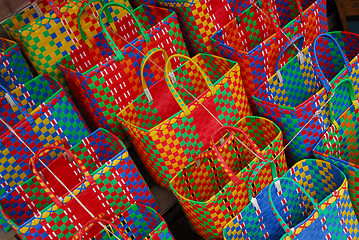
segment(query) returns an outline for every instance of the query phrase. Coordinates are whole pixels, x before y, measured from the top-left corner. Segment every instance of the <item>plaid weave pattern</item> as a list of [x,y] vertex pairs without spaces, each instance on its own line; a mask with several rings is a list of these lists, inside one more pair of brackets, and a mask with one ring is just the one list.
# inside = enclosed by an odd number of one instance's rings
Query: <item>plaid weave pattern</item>
[[214,49],[210,42],[210,37],[229,22],[234,17],[231,9],[231,5],[225,0],[191,0],[187,1],[165,0],[158,0],[158,4],[176,11],[187,46],[191,55],[193,56],[199,53],[204,53],[215,54]]
[[[119,215],[114,222],[129,238],[138,240],[145,239],[145,240],[150,239],[174,239],[166,223],[160,215],[154,210],[150,207],[138,204],[132,205]],[[93,237],[97,240],[113,240],[117,239],[111,235],[110,236],[108,231],[102,230],[100,233]],[[120,237],[116,230],[114,232],[116,236]]]
[[282,176],[295,180],[319,203],[319,207],[323,212],[320,214],[315,210],[313,205],[300,189],[290,181],[286,180],[280,180],[282,190],[279,194],[276,188],[271,188],[271,193],[266,186],[256,197],[260,209],[258,210],[250,203],[234,218],[224,227],[224,239],[294,239],[285,237],[285,232],[277,219],[270,206],[268,198],[268,193],[272,196],[274,205],[282,218],[287,225],[294,230],[294,236],[303,239],[356,239],[359,233],[357,227],[357,220],[350,201],[348,190],[348,183],[343,173],[333,165],[325,161],[312,159],[309,159],[300,161],[296,164],[287,172]]
[[[78,28],[77,19],[80,9],[82,0],[74,0],[70,1],[53,1],[57,5],[61,14],[60,19],[55,12],[44,6],[47,1],[40,1],[39,7],[45,11],[43,16],[39,17],[34,8],[31,6],[20,13],[5,21],[2,25],[11,37],[18,42],[26,55],[39,74],[44,73],[49,74],[61,82],[68,94],[72,97],[72,94],[68,85],[60,70],[56,67],[56,62],[83,42]],[[102,5],[98,2],[92,4],[90,9],[86,10],[90,13],[94,13],[94,19],[87,15],[81,19],[81,26],[85,31],[87,36],[91,37],[100,32],[101,28],[97,22],[98,15],[96,12]],[[117,0],[130,8],[130,1],[123,0]],[[121,16],[125,13],[116,12]],[[104,0],[105,3],[110,0]]]
[[[256,106],[251,97],[256,89],[266,80],[268,76],[272,76],[275,72],[275,67],[280,51],[287,42],[287,38],[291,38],[297,34],[303,34],[305,38],[304,47],[309,46],[318,34],[328,32],[327,18],[325,14],[326,10],[326,2],[322,0],[303,2],[301,7],[305,10],[301,19],[298,15],[298,8],[296,2],[294,1],[278,1],[274,4],[264,3],[262,7],[258,9],[254,6],[249,7],[244,11],[238,15],[238,19],[233,19],[211,37],[211,41],[218,54],[224,57],[239,62],[241,69],[241,74],[249,101],[253,112],[257,113]],[[281,67],[296,55],[295,47],[291,47],[279,60],[279,67]],[[266,16],[269,16],[283,32],[286,36],[277,36],[273,24]]]
[[[108,217],[118,215],[135,202],[150,206],[158,211],[159,209],[154,201],[148,187],[142,178],[123,145],[119,139],[104,129],[99,129],[71,148],[72,152],[76,154],[93,177],[97,184],[89,186],[87,180],[81,180],[80,185],[74,186],[73,191],[74,195],[97,217]],[[63,198],[62,203],[65,204],[63,208],[58,208],[47,195],[34,176],[3,197],[0,201],[3,213],[7,216],[7,220],[21,237],[27,239],[49,239],[53,238],[66,239],[70,239],[78,230],[83,225],[90,220],[89,215],[83,218],[84,210],[64,189],[55,193]],[[65,181],[67,177],[73,180],[80,178],[72,174],[79,171],[76,164],[66,163],[66,173],[61,173],[61,169],[53,169],[56,175],[60,175],[61,179]],[[52,165],[62,159],[56,159],[48,167],[54,167],[59,165]],[[50,175],[43,171],[46,180]],[[53,189],[59,189],[59,186],[53,185]],[[64,163],[60,161],[60,165]]]
[[[5,87],[11,92],[17,86],[22,83],[24,83],[32,79],[31,73],[23,57],[19,47],[17,43],[13,41],[4,38],[0,38],[0,84]],[[0,90],[0,96],[3,96],[4,93]]]
[[[150,41],[146,43],[143,35],[141,35],[139,30],[130,14],[126,15],[114,23],[118,31],[115,35],[110,31],[111,36],[123,55],[125,59],[118,60],[111,49],[104,36],[104,34],[100,33],[90,40],[93,44],[93,48],[89,48],[86,44],[81,45],[58,62],[58,66],[64,74],[75,94],[77,101],[80,105],[81,109],[86,111],[86,115],[89,116],[91,124],[96,127],[102,127],[109,130],[122,139],[126,136],[120,124],[116,119],[116,115],[130,102],[144,92],[141,83],[140,66],[144,56],[152,49],[159,46],[169,54],[179,53],[188,55],[178,23],[176,14],[170,10],[149,6],[141,6],[134,10],[133,12],[139,21],[146,29],[145,33],[150,37]],[[163,75],[162,71],[165,62],[162,55],[156,55],[151,59],[160,68],[146,68],[144,75],[146,81],[149,86],[158,81]],[[172,61],[174,69],[178,67],[180,63],[179,61]]]
[[[145,93],[141,95],[118,114],[119,119],[125,128],[142,160],[152,177],[165,188],[169,188],[168,182],[199,153],[208,148],[211,133],[221,125],[207,112],[211,112],[223,125],[234,125],[241,117],[252,115],[245,95],[240,76],[238,65],[232,61],[206,54],[200,54],[191,59],[200,66],[209,78],[214,87],[215,95],[210,92],[197,68],[190,61],[173,71],[176,78],[175,89],[189,107],[191,113],[187,117],[173,97],[167,86],[165,79],[159,81],[149,89],[154,101],[149,105]],[[182,87],[198,98],[199,102],[195,101],[191,96],[184,91]],[[206,109],[199,104],[205,105]]]
[[[242,141],[247,146],[251,146],[242,134],[235,135],[239,140],[235,139],[234,135],[230,135],[219,151],[229,168],[236,174],[239,179],[240,183],[234,183],[222,167],[216,154],[211,150],[201,154],[189,165],[182,170],[171,180],[170,185],[172,190],[178,199],[188,218],[198,233],[205,239],[222,239],[222,231],[227,222],[236,216],[249,202],[249,195],[246,186],[252,171],[259,165],[259,160],[246,148],[238,141]],[[283,149],[283,137],[279,128],[272,122],[266,119],[258,117],[245,117],[234,126],[244,131],[257,146],[263,154],[265,158],[271,159],[275,159],[276,170],[279,176],[287,171],[287,166]],[[254,195],[266,186],[273,180],[270,166],[266,165],[259,172],[251,185]]]

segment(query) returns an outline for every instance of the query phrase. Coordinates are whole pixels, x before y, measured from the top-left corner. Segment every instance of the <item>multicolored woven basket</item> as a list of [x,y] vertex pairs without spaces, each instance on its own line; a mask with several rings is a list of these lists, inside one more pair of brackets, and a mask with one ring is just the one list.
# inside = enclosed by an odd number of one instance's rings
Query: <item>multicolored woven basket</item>
[[[111,131],[122,139],[126,138],[125,133],[120,124],[116,119],[116,115],[129,103],[140,95],[143,91],[141,83],[140,65],[144,56],[154,48],[160,46],[169,54],[181,53],[187,55],[188,53],[177,20],[176,14],[171,10],[150,6],[141,6],[126,15],[113,24],[118,31],[105,31],[90,39],[92,47],[82,44],[60,60],[58,66],[64,74],[73,91],[81,109],[85,111],[93,127],[102,127]],[[153,56],[152,60],[159,69],[153,68],[144,72],[144,76],[148,85],[153,84],[162,78],[161,70],[164,69],[164,61],[162,55]],[[111,6],[125,11],[130,10],[123,5],[112,3],[102,8],[101,12]],[[173,67],[177,68],[181,61],[173,61]]]
[[298,162],[287,172],[280,178],[277,179],[259,193],[256,197],[256,205],[250,203],[234,218],[224,227],[224,239],[298,239],[357,239],[359,235],[358,222],[356,217],[349,197],[348,186],[348,182],[343,173],[331,163],[325,161],[313,159],[306,159]]
[[[197,232],[205,239],[222,239],[223,232],[223,227],[247,205],[252,195],[256,195],[273,180],[272,174],[280,176],[288,170],[283,149],[283,137],[279,128],[272,121],[259,117],[245,117],[236,124],[236,128],[232,127],[224,127],[212,136],[220,135],[219,145],[215,146],[213,140],[210,150],[204,151],[194,158],[194,161],[179,172],[170,182],[171,189],[179,201],[185,213]],[[272,162],[274,166],[264,165],[263,163],[268,161]],[[219,146],[223,141],[223,145]]]
[[[63,148],[55,147],[48,147],[38,151],[36,157],[32,160],[35,176],[5,195],[0,201],[3,214],[20,237],[24,239],[71,239],[82,226],[92,219],[97,218],[107,218],[111,221],[115,220],[114,216],[121,214],[126,208],[135,203],[143,204],[159,210],[147,186],[130,157],[122,142],[115,136],[103,129],[99,129],[71,148],[71,152]],[[34,167],[34,163],[39,163],[39,159],[43,162],[50,162],[48,166],[52,172],[39,166]],[[55,174],[72,193],[72,196],[54,176]]]
[[[86,10],[89,14],[80,19],[81,25],[86,31],[88,37],[93,36],[103,30],[97,23],[98,16],[97,11],[100,7],[100,2],[109,2],[109,0],[103,0],[99,1],[93,0],[64,0],[42,0],[38,2],[37,6],[31,5],[22,12],[15,15],[1,24],[6,31],[20,46],[38,73],[45,73],[49,74],[61,82],[71,98],[72,94],[61,72],[56,66],[56,62],[83,42],[78,26],[78,15],[81,10],[83,4],[90,1],[95,3],[91,4],[89,9]],[[129,1],[125,0],[116,0],[130,8],[131,8]],[[125,15],[117,10],[115,14],[119,17]]]
[[[192,58],[181,55],[173,55],[168,58],[165,70],[165,77],[149,88],[145,88],[145,92],[122,110],[118,115],[119,120],[126,130],[138,152],[142,161],[155,181],[164,187],[169,189],[169,181],[181,170],[192,161],[195,156],[202,151],[208,149],[212,132],[222,125],[233,125],[240,119],[251,114],[247,99],[244,91],[239,73],[239,67],[235,62],[211,55],[205,54],[200,54]],[[176,57],[184,58],[188,61],[170,74],[170,60]],[[144,87],[147,84],[143,81]]]
[[[17,43],[11,40],[3,38],[0,38],[0,85],[7,88],[7,90],[12,91],[15,87],[32,79],[32,75],[23,56]],[[4,92],[0,91],[0,96],[4,96]]]

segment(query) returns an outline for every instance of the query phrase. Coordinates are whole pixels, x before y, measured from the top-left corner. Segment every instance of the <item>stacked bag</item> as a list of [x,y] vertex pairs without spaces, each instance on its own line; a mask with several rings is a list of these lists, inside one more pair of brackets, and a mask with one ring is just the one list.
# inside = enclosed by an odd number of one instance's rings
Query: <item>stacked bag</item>
[[148,187],[125,147],[133,147],[147,171],[156,183],[169,190],[175,195],[194,230],[204,239],[357,239],[359,235],[358,223],[357,156],[357,122],[359,90],[358,35],[346,32],[328,32],[325,0],[281,1],[181,0],[135,1],[119,0],[69,0],[64,1],[43,0],[32,3],[28,8],[3,22],[2,26],[14,41],[0,38],[1,59],[0,64],[0,135],[0,224],[3,229],[13,228],[21,239],[174,239]]

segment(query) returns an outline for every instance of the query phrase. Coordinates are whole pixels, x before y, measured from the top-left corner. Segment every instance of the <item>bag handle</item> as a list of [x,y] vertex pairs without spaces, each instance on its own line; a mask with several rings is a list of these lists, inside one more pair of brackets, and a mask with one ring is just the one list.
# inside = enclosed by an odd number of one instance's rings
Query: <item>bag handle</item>
[[281,216],[280,214],[274,205],[273,200],[271,195],[271,191],[273,184],[278,181],[289,181],[295,184],[308,198],[320,215],[322,212],[322,211],[318,203],[317,204],[314,200],[306,190],[298,183],[292,179],[287,177],[280,177],[282,178],[278,178],[272,182],[269,186],[268,193],[269,202],[274,214],[282,227],[288,236],[292,239],[296,238],[295,237],[295,236],[292,229],[290,228]]
[[133,12],[125,6],[125,5],[114,2],[109,2],[102,7],[99,14],[100,18],[100,25],[103,29],[104,35],[111,49],[112,49],[116,56],[119,61],[123,60],[124,58],[123,54],[122,53],[118,48],[114,41],[111,37],[104,24],[101,17],[104,11],[110,7],[113,6],[117,6],[127,10],[134,20],[146,43],[150,42],[150,36],[146,33],[146,29],[145,28],[139,21]]
[[[243,134],[245,138],[250,144],[259,158],[264,159],[266,158],[264,156],[258,147],[250,138],[245,132],[238,128],[237,128],[230,126],[225,126],[220,128],[211,136],[211,142],[212,148],[217,156],[221,165],[223,168],[225,172],[235,184],[240,185],[240,178],[238,178],[236,174],[230,169],[221,155],[218,148],[215,143],[214,138],[217,135],[223,130],[227,130],[231,132],[231,134],[238,133],[239,133]],[[224,145],[219,145],[222,146]]]
[[[149,91],[148,88],[148,86],[145,80],[143,75],[145,66],[147,62],[151,57],[154,54],[158,52],[160,52],[163,54],[165,62],[167,62],[168,58],[168,56],[165,50],[161,48],[157,47],[152,49],[144,56],[144,57],[141,63],[140,69],[140,73],[142,85],[145,94],[148,100],[148,103],[151,103],[153,100],[152,96]],[[170,71],[173,72],[171,67],[170,66]]]
[[290,46],[294,45],[294,43],[298,41],[298,44],[297,44],[300,51],[298,52],[298,56],[300,64],[301,65],[303,64],[305,60],[302,52],[301,51],[303,46],[304,40],[304,36],[301,34],[296,34],[286,42],[284,46],[282,48],[276,62],[275,67],[275,71],[278,79],[280,83],[283,83],[283,78],[280,71],[279,66],[279,62],[284,53],[285,53]]
[[323,37],[323,38],[327,38],[334,42],[334,43],[339,50],[342,57],[345,63],[347,69],[350,74],[352,72],[352,68],[348,59],[345,55],[341,48],[339,44],[331,35],[327,34],[322,34],[318,36],[314,41],[313,53],[314,57],[313,65],[317,76],[321,82],[323,86],[327,91],[329,93],[333,87],[332,87],[330,82],[328,80],[324,75],[318,61],[317,51],[316,51],[318,44],[319,46],[318,40]]
[[[125,234],[123,230],[122,230],[116,225],[112,222],[102,218],[97,218],[99,219],[93,219],[89,221],[81,227],[81,228],[73,237],[73,239],[82,239],[84,234],[92,227],[94,226],[92,225],[89,227],[88,227],[90,224],[101,223],[108,225],[109,225],[115,229],[120,235],[123,239],[129,239],[127,235]],[[107,229],[107,226],[106,227]]]
[[30,168],[35,175],[41,186],[45,191],[50,198],[52,199],[55,204],[59,208],[63,206],[63,204],[55,195],[52,191],[43,180],[40,174],[37,170],[35,164],[37,162],[38,162],[40,156],[44,154],[45,152],[49,152],[52,149],[58,149],[64,151],[64,155],[63,153],[64,158],[65,158],[71,162],[73,160],[76,162],[79,167],[80,171],[84,174],[85,178],[89,181],[91,185],[96,183],[95,182],[95,181],[91,175],[81,161],[76,157],[68,150],[62,147],[51,145],[53,146],[48,146],[43,148],[36,152],[36,154],[31,158],[29,162]]
[[0,85],[0,89],[2,89],[5,93],[5,97],[7,101],[13,109],[16,105],[24,117],[26,117],[30,123],[32,123],[36,120],[34,120],[32,115],[28,113],[28,111],[22,107],[21,108],[18,102],[4,86]]
[[170,79],[172,74],[172,79],[174,78],[172,70],[170,73],[171,68],[170,65],[170,60],[176,57],[185,59],[192,63],[200,72],[202,76],[205,80],[212,94],[214,95],[216,91],[215,91],[214,87],[209,78],[199,66],[197,63],[190,58],[184,55],[180,54],[175,54],[171,56],[170,56],[166,62],[165,65],[165,72],[164,70],[165,75],[165,79],[169,88],[171,93],[183,111],[184,111],[187,117],[190,113],[190,110],[178,93],[174,87],[172,82]]
[[[81,4],[83,5],[80,9],[77,20],[78,22],[78,26],[80,33],[81,37],[84,41],[89,47],[90,48],[92,48],[92,45],[85,34],[81,26],[81,17],[86,8],[91,4],[95,2],[98,2],[102,4],[103,7],[105,4],[106,3],[102,0],[83,0]],[[113,18],[111,18],[111,14],[107,8],[105,11],[105,15],[107,18],[108,22],[113,30],[116,31],[117,31],[115,27]],[[100,17],[101,19],[101,16]]]
[[[51,0],[45,0],[54,12],[58,18],[61,18],[62,16],[62,14],[59,9],[57,5]],[[31,5],[36,4],[37,6],[37,0],[30,0]],[[34,7],[36,11],[36,12],[40,9],[37,7],[38,8]]]
[[[349,94],[350,100],[356,109],[358,109],[359,108],[359,104],[357,99],[356,98],[353,83],[349,78],[342,78],[341,81],[337,82],[336,80],[333,84],[333,88],[334,87],[332,91],[335,92],[335,91],[341,84],[345,83],[349,83]],[[329,99],[330,118],[331,122],[331,123],[335,125],[336,129],[339,129],[339,126],[336,120],[336,117],[334,117],[334,112],[331,99]],[[341,115],[342,113],[338,114]]]

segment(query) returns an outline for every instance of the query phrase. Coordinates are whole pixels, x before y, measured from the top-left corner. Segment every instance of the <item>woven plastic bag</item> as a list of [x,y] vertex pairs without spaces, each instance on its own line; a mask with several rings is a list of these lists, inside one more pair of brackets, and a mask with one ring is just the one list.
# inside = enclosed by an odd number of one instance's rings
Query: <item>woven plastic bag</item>
[[[17,43],[11,40],[3,38],[0,38],[0,84],[8,90],[12,91],[15,87],[32,79],[32,75],[23,56]],[[1,96],[5,93],[0,90],[0,94]]]
[[[88,117],[93,127],[102,127],[111,131],[124,140],[125,134],[120,124],[116,119],[116,115],[130,102],[138,97],[144,91],[141,84],[140,65],[145,54],[155,47],[162,47],[169,53],[179,53],[188,55],[178,23],[176,14],[172,11],[166,9],[150,6],[141,6],[132,11],[121,4],[111,3],[101,8],[101,13],[110,6],[129,12],[125,16],[114,23],[116,31],[105,30],[90,40],[93,47],[83,44],[61,59],[58,64],[74,92],[77,101]],[[152,72],[146,70],[144,75],[149,86],[159,80],[162,75],[156,71]],[[154,56],[153,60],[162,70],[164,67],[163,56]],[[173,67],[177,68],[180,61],[175,61]]]
[[[303,51],[304,61],[296,58],[293,59],[280,69],[276,67],[276,74],[262,84],[254,93],[253,98],[261,115],[270,119],[278,125],[283,131],[285,144],[292,141],[286,150],[287,160],[292,165],[297,161],[304,158],[308,158],[313,156],[312,149],[330,125],[330,115],[328,106],[324,104],[328,101],[328,92],[323,86],[327,86],[329,81],[337,79],[341,79],[344,73],[343,68],[344,60],[349,63],[343,52],[344,48],[347,56],[351,56],[356,55],[359,49],[357,45],[350,49],[353,44],[349,44],[341,46],[336,44],[334,37],[337,33],[321,34],[316,40],[325,39],[335,58],[338,63],[337,67],[333,67],[327,64],[328,58],[321,58],[318,64],[324,68],[323,70],[327,75],[328,79],[321,77],[313,67],[311,61],[309,49],[305,48]],[[347,89],[336,89],[336,101],[340,101],[341,97],[347,95]],[[351,75],[354,80],[356,74],[353,72]],[[355,40],[353,34],[350,41]],[[334,112],[334,118],[339,116]],[[310,54],[314,54],[312,50]],[[359,86],[357,83],[353,85]]]
[[[148,89],[143,79],[145,92],[127,106],[118,114],[118,118],[130,137],[145,166],[155,181],[167,189],[169,181],[199,153],[209,147],[211,132],[223,125],[233,125],[241,118],[252,114],[251,113],[240,78],[238,65],[232,61],[215,56],[204,54],[200,54],[192,58],[181,55],[173,55],[167,59],[165,70],[165,77]],[[174,71],[170,68],[171,59],[177,57],[189,60]],[[141,70],[146,66],[147,56],[142,63]],[[150,51],[149,55],[154,54]],[[154,51],[162,51],[158,49]],[[171,76],[170,80],[169,71]]]
[[309,46],[320,33],[324,33],[328,31],[328,26],[326,14],[326,1],[322,0],[312,1],[296,1],[270,1],[266,2],[258,1],[250,6],[211,37],[211,41],[218,54],[224,57],[238,62],[241,68],[241,74],[249,101],[253,112],[257,114],[255,104],[251,98],[254,92],[261,84],[275,73],[276,65],[282,66],[290,60],[296,53],[293,48],[285,52],[283,56],[277,61],[280,51],[288,41],[288,38],[293,40],[299,35],[304,35],[304,47]]
[[277,179],[259,193],[256,197],[256,205],[250,203],[234,218],[224,227],[224,240],[235,239],[309,239],[357,239],[359,235],[358,224],[349,196],[348,187],[348,182],[343,173],[337,167],[330,163],[321,160],[311,159],[307,159],[298,162],[287,172],[282,177]]
[[[111,221],[133,203],[138,203],[147,205],[159,210],[146,184],[136,168],[122,142],[106,130],[100,129],[76,145],[70,151],[60,147],[50,146],[43,148],[37,152],[30,163],[35,176],[5,195],[0,201],[2,207],[1,211],[20,237],[24,239],[71,239],[82,226],[92,219],[97,218],[107,218]],[[37,164],[41,162],[50,162],[47,168],[39,168],[44,164]],[[61,185],[58,179],[62,181]]]
[[[82,227],[82,229],[75,235],[73,239],[83,239],[83,237],[92,237],[97,240],[112,240],[119,239],[114,236],[120,237],[125,240],[126,239],[165,239],[167,240],[174,239],[165,221],[160,214],[150,207],[140,204],[133,204],[120,214],[113,222],[103,219],[95,219],[90,221]],[[100,222],[106,227],[102,231],[96,234],[91,232],[93,225]]]
[[[83,42],[78,27],[78,15],[81,10],[83,4],[90,0],[84,0],[82,3],[81,0],[42,0],[31,5],[23,11],[15,15],[1,24],[12,39],[19,43],[21,48],[36,70],[39,74],[44,73],[49,74],[61,82],[71,98],[72,94],[65,79],[56,65],[57,61]],[[98,3],[91,4],[90,8],[86,10],[89,14],[80,19],[82,27],[85,28],[88,37],[93,36],[102,30],[95,20],[98,18],[97,11],[101,6],[99,2],[107,2],[110,0],[93,1],[89,1]],[[115,0],[126,5],[131,8],[129,1],[125,0]],[[122,17],[120,11],[115,11],[117,16]],[[97,17],[92,18],[91,14],[93,14]]]
[[[48,75],[40,75],[22,86],[13,91],[10,97],[11,101],[16,104],[17,111],[11,122],[12,124],[8,123],[1,118],[1,123],[0,127],[3,131],[0,137],[0,160],[2,167],[0,170],[1,175],[0,180],[1,187],[0,192],[0,196],[10,191],[15,187],[28,179],[33,174],[28,166],[28,162],[33,154],[25,145],[31,146],[32,151],[36,151],[41,148],[59,141],[64,140],[70,145],[72,145],[89,134],[89,131],[77,109],[60,84],[55,81]],[[22,107],[27,106],[28,108]]]
[[[236,128],[227,126],[219,129],[212,137],[211,145],[211,149],[200,154],[195,158],[193,162],[180,171],[170,182],[171,190],[178,199],[188,218],[197,232],[205,239],[222,239],[222,235],[223,227],[249,203],[248,199],[269,184],[272,180],[272,173],[280,176],[287,171],[287,166],[283,149],[283,137],[279,128],[272,122],[266,119],[258,117],[245,117],[236,124]],[[273,161],[274,166],[263,168],[256,166],[263,166],[262,162]],[[221,137],[219,143],[223,142],[223,145],[215,145],[214,138],[218,135]],[[223,130],[229,130],[229,134]],[[253,169],[257,169],[256,173]]]

